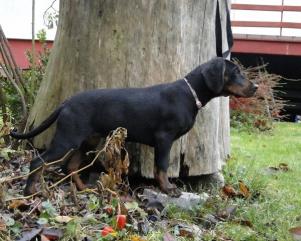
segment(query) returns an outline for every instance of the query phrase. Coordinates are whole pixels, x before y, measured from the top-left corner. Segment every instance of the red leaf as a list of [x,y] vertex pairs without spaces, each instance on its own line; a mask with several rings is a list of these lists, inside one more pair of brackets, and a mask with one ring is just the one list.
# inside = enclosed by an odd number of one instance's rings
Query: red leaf
[[117,215],[117,228],[120,230],[125,228],[126,222],[126,215],[122,215],[121,214]]
[[233,197],[237,195],[236,191],[234,189],[231,185],[226,184],[222,189],[222,192],[223,196],[228,197]]
[[115,232],[113,228],[109,226],[107,226],[101,230],[101,233],[102,237],[108,236],[107,235]]

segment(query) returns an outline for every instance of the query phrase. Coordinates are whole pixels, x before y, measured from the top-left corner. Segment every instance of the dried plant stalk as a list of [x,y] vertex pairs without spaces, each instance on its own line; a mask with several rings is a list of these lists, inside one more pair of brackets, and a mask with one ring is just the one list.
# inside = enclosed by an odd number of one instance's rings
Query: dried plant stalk
[[266,69],[267,63],[259,66],[246,68],[237,60],[235,61],[240,67],[246,78],[259,85],[259,87],[254,97],[248,98],[243,98],[231,97],[230,102],[230,106],[231,110],[239,111],[244,113],[256,115],[261,118],[256,119],[254,124],[256,128],[266,124],[266,122],[271,122],[275,120],[278,120],[284,117],[281,113],[284,108],[287,102],[279,97],[280,90],[279,90],[282,85],[283,84],[279,81],[283,78],[279,75],[268,73]]

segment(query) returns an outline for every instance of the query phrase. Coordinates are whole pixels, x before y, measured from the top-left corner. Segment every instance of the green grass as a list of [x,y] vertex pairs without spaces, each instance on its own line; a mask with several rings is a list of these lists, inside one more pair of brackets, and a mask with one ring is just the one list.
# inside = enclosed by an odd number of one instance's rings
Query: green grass
[[[241,180],[249,187],[251,192],[255,197],[248,200],[241,199],[231,200],[230,203],[238,205],[237,211],[235,215],[237,220],[247,220],[251,222],[252,228],[231,222],[225,222],[218,225],[217,231],[222,232],[234,240],[292,240],[288,230],[295,226],[301,226],[301,125],[292,123],[277,123],[271,133],[253,133],[241,132],[236,129],[232,129],[231,134],[231,158],[228,162],[224,170],[226,181],[234,186]],[[280,163],[284,163],[288,165],[290,171],[271,171],[268,167],[277,167]]]
[[[251,196],[248,198],[239,197],[231,198],[223,198],[220,189],[215,189],[211,190],[210,198],[205,205],[190,211],[184,211],[170,207],[168,213],[168,220],[197,224],[204,231],[202,239],[206,241],[219,240],[250,241],[293,241],[289,229],[297,226],[301,226],[301,124],[287,123],[275,123],[273,130],[269,132],[248,132],[232,128],[231,133],[231,157],[228,161],[223,170],[225,178],[226,184],[230,185],[239,193],[239,181],[243,182],[249,189]],[[206,229],[203,222],[209,214],[219,219],[218,223]],[[224,217],[220,214],[234,205],[236,207],[235,211],[231,213],[230,217]],[[163,229],[157,233],[155,238],[148,236],[146,240],[162,240],[162,236],[165,230]],[[289,171],[282,170],[274,171],[269,167],[278,167],[282,163],[287,164]],[[181,237],[176,240],[188,240],[187,238]]]

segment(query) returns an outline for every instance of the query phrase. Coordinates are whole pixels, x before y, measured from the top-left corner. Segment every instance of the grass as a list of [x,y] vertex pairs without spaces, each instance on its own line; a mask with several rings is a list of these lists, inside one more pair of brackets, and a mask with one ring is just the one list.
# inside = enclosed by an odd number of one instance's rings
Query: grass
[[[223,233],[234,240],[292,240],[288,230],[295,226],[301,226],[301,125],[292,123],[276,123],[274,130],[270,133],[253,133],[241,132],[236,129],[232,129],[231,134],[231,158],[228,162],[224,170],[226,182],[235,185],[240,179],[249,187],[251,192],[256,197],[248,200],[239,199],[230,201],[237,206],[236,220],[247,220],[252,224],[252,228],[231,222],[225,222],[218,225],[217,230]],[[289,171],[277,170],[272,170],[268,167],[278,167],[280,163],[288,164]]]
[[[301,225],[301,124],[287,123],[276,123],[274,129],[269,132],[253,132],[241,131],[235,128],[231,130],[231,156],[223,170],[226,183],[232,186],[235,190],[239,191],[239,181],[243,182],[249,189],[251,196],[247,198],[238,197],[234,198],[222,198],[220,194],[220,190],[213,190],[210,198],[204,206],[192,211],[182,211],[171,208],[168,218],[171,220],[180,220],[189,223],[193,223],[200,226],[204,231],[202,240],[265,241],[293,241],[289,229]],[[202,222],[208,214],[221,218],[220,214],[225,210],[229,210],[230,207],[236,207],[235,211],[228,217],[209,228],[205,229]],[[278,168],[281,163],[285,167],[287,164],[288,170],[282,169],[274,169],[270,167]]]

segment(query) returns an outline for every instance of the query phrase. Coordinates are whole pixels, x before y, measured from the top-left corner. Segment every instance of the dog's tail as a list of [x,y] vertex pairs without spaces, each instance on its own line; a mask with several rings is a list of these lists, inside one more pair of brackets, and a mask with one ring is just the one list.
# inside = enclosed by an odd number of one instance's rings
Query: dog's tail
[[48,128],[51,124],[55,122],[64,106],[62,105],[56,109],[53,113],[37,127],[27,133],[17,133],[16,130],[11,130],[9,135],[17,139],[28,139],[33,137],[39,134]]

